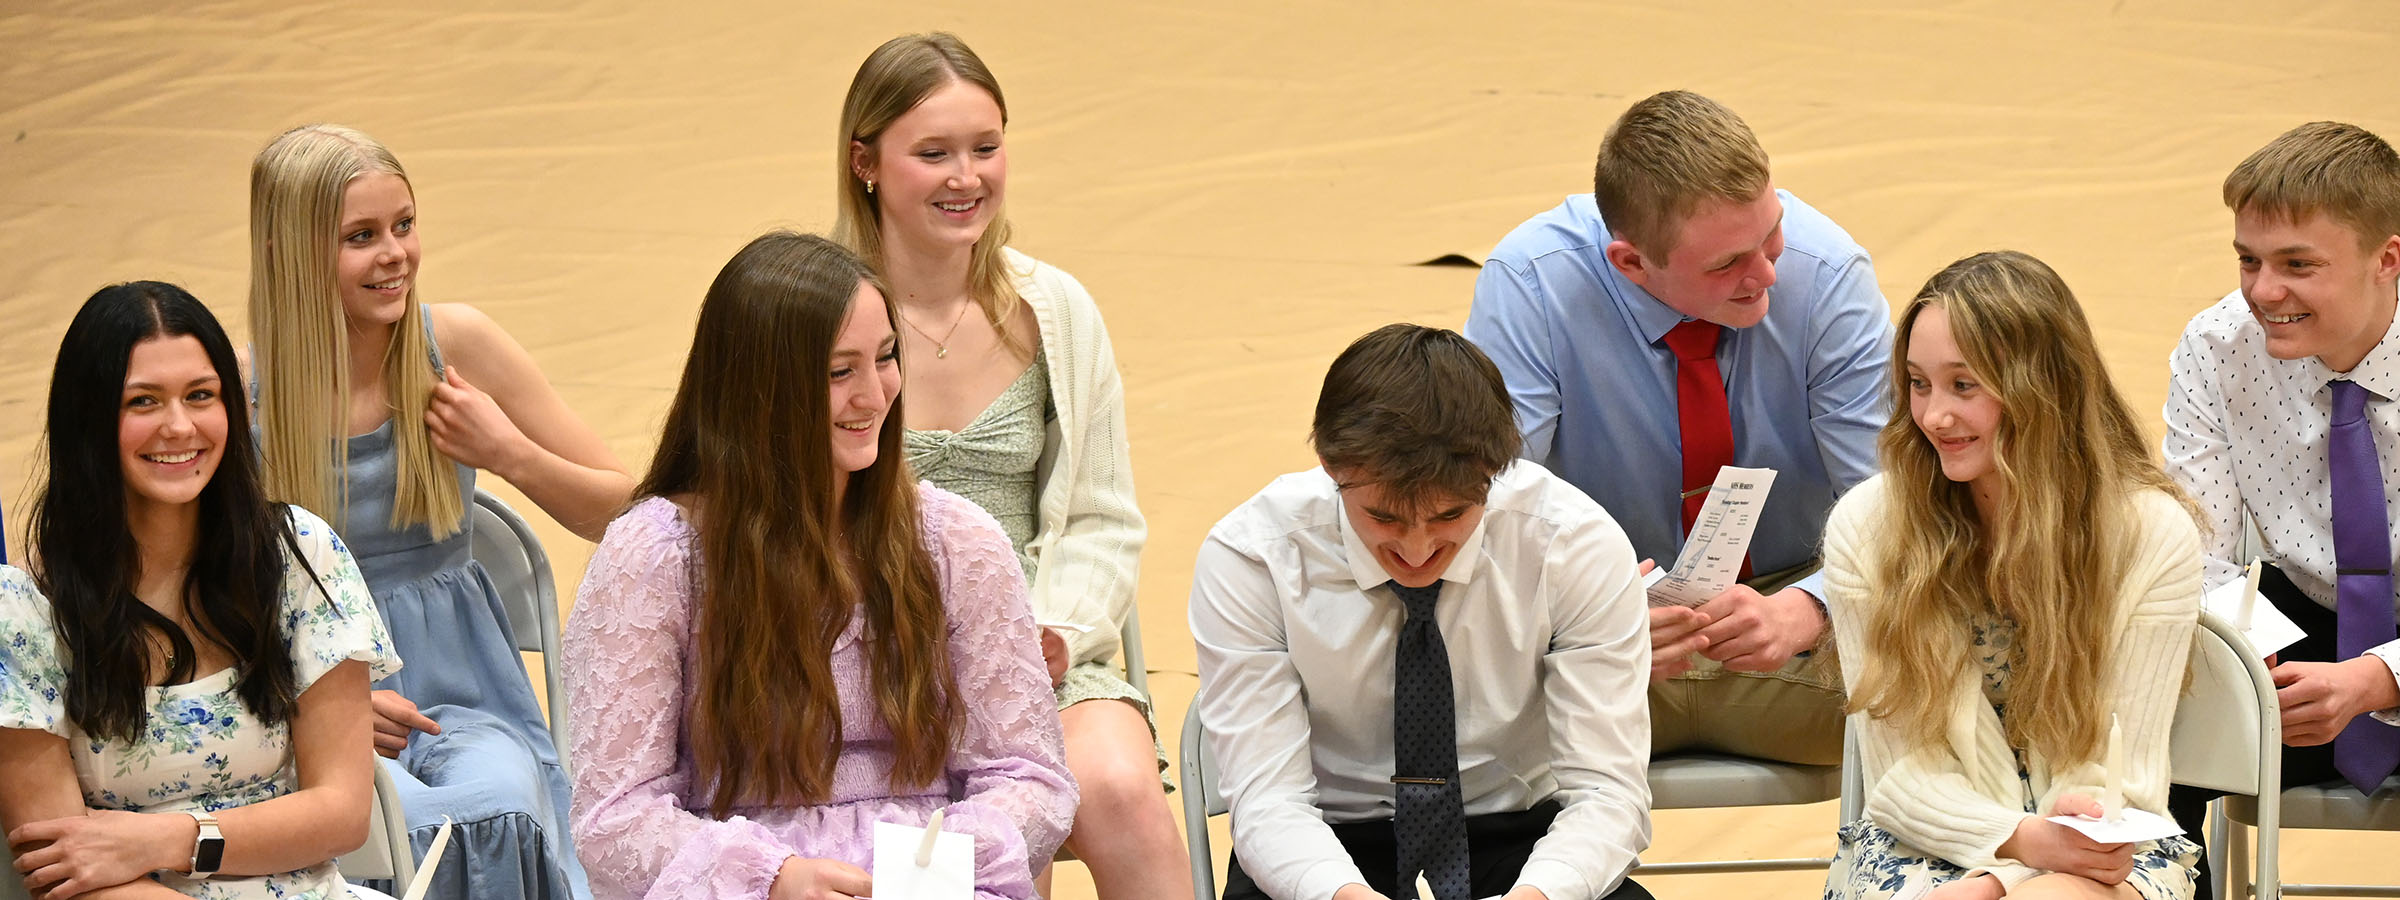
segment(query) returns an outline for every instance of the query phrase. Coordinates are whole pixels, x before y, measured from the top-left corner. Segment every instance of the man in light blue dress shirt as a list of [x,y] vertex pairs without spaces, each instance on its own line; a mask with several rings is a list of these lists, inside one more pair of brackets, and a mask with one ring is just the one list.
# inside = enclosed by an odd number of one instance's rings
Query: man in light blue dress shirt
[[1480,275],[1465,332],[1504,372],[1525,440],[1524,453],[1598,500],[1627,531],[1638,554],[1671,566],[1683,542],[1683,443],[1675,355],[1665,343],[1669,330],[1694,319],[1722,326],[1714,351],[1732,434],[1732,465],[1778,470],[1749,551],[1755,577],[1698,608],[1652,609],[1654,753],[1698,748],[1815,765],[1840,761],[1842,692],[1813,571],[1823,524],[1838,495],[1877,470],[1876,435],[1888,418],[1883,372],[1890,363],[1890,314],[1865,251],[1825,215],[1771,184],[1765,153],[1737,115],[1703,96],[1671,90],[1630,107],[1603,140],[1593,194],[1576,195],[1516,228],[1498,245]]

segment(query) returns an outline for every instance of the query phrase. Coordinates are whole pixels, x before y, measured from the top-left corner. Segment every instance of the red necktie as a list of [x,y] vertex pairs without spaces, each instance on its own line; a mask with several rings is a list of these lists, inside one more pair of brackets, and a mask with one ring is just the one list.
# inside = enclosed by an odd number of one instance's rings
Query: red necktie
[[1733,463],[1734,447],[1726,389],[1714,355],[1721,325],[1696,319],[1677,324],[1663,338],[1677,358],[1676,389],[1682,451],[1682,524],[1687,537],[1720,468]]

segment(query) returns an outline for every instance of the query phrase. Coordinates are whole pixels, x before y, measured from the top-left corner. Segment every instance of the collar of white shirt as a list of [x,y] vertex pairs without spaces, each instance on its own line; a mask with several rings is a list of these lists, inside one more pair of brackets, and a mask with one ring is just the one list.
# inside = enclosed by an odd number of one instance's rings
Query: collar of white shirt
[[[2318,357],[2309,357],[2278,366],[2289,388],[2304,396],[2317,396],[2317,392],[2326,390],[2331,381],[2346,379],[2357,383],[2377,397],[2387,400],[2400,397],[2400,313],[2396,313],[2381,340],[2348,373],[2335,372]],[[2253,321],[2251,327],[2264,329]],[[2259,345],[2263,353],[2263,335]]]
[[[1336,519],[1354,579],[1362,592],[1393,580],[1353,528],[1347,508],[1341,504],[1337,493]],[[1441,576],[1441,580],[1465,584],[1470,583],[1481,557],[1481,550],[1492,509],[1486,504],[1482,516]]]

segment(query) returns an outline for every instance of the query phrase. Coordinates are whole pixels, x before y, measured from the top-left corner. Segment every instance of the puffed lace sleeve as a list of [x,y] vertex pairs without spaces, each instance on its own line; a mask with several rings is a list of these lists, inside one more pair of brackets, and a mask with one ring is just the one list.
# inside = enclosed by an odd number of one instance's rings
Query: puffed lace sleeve
[[684,674],[696,592],[691,565],[696,537],[669,500],[650,497],[613,521],[591,559],[562,639],[564,674],[571,702],[572,831],[597,898],[765,898],[783,861],[795,854],[763,826],[738,816],[722,822],[682,807],[690,775],[680,764]]
[[342,662],[355,659],[367,663],[370,683],[397,673],[402,663],[391,641],[379,611],[350,552],[333,529],[314,514],[298,506],[288,506],[290,525],[299,550],[297,559],[288,558],[280,591],[281,629],[293,661],[296,689],[304,691]]
[[13,567],[0,565],[0,727],[43,731],[66,738],[71,729],[65,720],[63,695],[66,676],[58,651],[50,606],[29,574]]
[[976,836],[978,896],[1030,897],[1030,872],[1055,854],[1071,825],[1079,796],[1064,763],[1061,729],[1020,566],[999,524],[975,504],[926,484],[921,486],[925,535],[941,577],[949,623],[953,673],[965,713],[964,731],[948,765],[953,796],[960,797],[945,813],[945,828],[970,832]]

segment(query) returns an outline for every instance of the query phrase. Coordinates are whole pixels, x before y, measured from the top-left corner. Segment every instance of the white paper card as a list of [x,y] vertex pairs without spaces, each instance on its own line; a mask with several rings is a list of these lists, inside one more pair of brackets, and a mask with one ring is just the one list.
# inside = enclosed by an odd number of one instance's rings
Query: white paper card
[[914,858],[925,831],[920,827],[884,822],[875,823],[871,896],[877,900],[972,900],[974,891],[974,837],[964,832],[942,831],[936,840],[930,866],[918,867]]
[[[2241,629],[2254,650],[2263,658],[2272,655],[2305,637],[2305,633],[2269,601],[2255,592],[2247,580],[2235,579],[2206,592],[2203,599],[2204,608],[2212,614]],[[2245,592],[2252,593],[2247,627],[2241,622],[2242,596]]]
[[2079,816],[2052,816],[2047,820],[2075,829],[2095,841],[2104,844],[2126,843],[2153,840],[2187,833],[2172,820],[2140,809],[2128,808],[2121,811],[2119,818],[2113,821]]
[[1722,466],[1673,568],[1647,592],[1650,606],[1699,606],[1730,588],[1737,579],[1760,514],[1776,474],[1774,469]]

